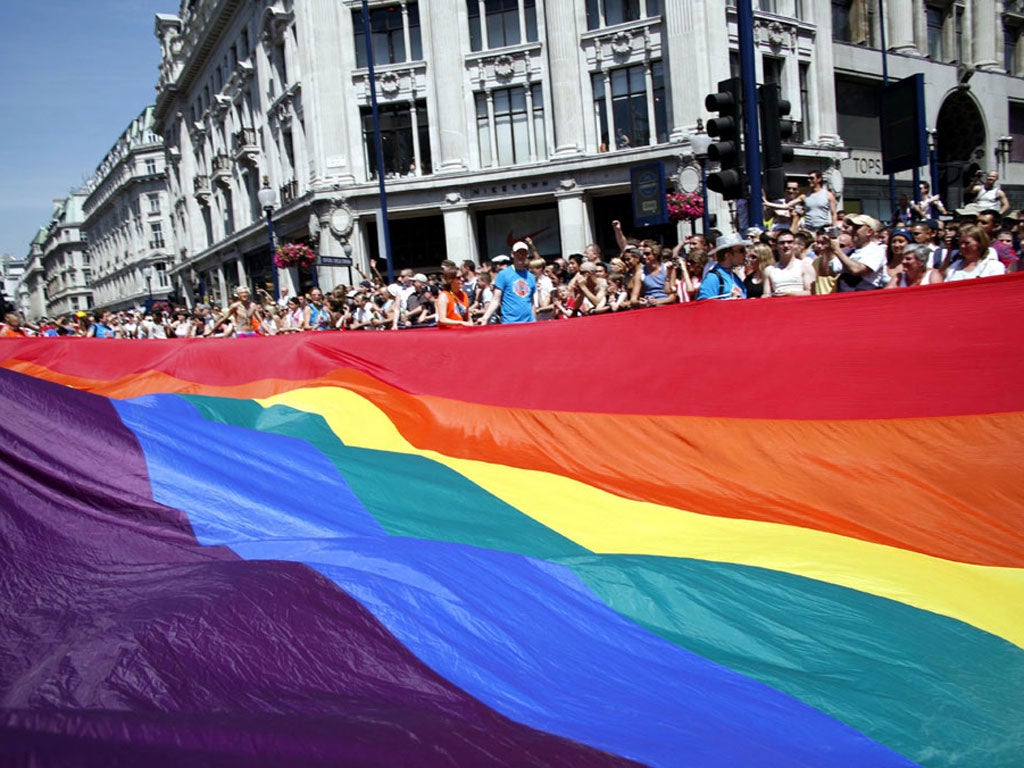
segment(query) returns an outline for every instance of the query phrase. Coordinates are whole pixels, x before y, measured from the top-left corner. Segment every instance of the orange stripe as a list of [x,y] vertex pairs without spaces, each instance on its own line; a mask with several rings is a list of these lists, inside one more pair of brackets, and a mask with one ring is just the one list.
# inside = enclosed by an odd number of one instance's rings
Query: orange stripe
[[63,375],[23,362],[12,369],[111,397],[127,398],[160,391],[252,399],[310,386],[340,386],[356,391],[387,412],[410,444],[450,455],[564,475],[628,498],[645,500],[705,514],[801,526],[959,561],[993,566],[1024,567],[1024,514],[1016,464],[1022,448],[1024,413],[936,418],[847,421],[766,420],[699,417],[631,416],[497,408],[436,397],[408,395],[356,371],[340,369],[318,379],[305,381],[265,379],[239,386],[211,387],[152,372],[101,382]]

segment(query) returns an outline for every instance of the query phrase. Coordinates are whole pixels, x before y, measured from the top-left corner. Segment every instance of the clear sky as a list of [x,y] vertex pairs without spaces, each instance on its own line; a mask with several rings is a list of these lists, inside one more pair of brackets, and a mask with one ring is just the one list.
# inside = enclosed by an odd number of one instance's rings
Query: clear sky
[[125,128],[154,99],[159,65],[159,46],[153,32],[156,13],[178,14],[179,0],[2,0],[6,24],[0,54],[0,251],[24,258],[39,227],[49,223],[53,199],[62,197],[89,178]]

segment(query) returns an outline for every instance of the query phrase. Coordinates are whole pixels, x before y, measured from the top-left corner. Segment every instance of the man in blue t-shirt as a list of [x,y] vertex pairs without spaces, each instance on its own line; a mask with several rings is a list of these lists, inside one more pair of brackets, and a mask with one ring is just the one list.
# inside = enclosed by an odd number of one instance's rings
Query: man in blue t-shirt
[[739,299],[746,298],[746,290],[743,281],[739,279],[733,270],[744,262],[747,246],[752,245],[752,241],[743,239],[739,234],[726,234],[717,238],[716,247],[708,254],[715,258],[716,262],[703,278],[696,299]]
[[533,296],[536,290],[536,278],[527,267],[529,248],[525,242],[519,241],[513,245],[512,251],[513,263],[498,273],[493,282],[493,297],[483,316],[477,321],[481,325],[486,325],[500,305],[502,324],[533,322],[535,318],[533,312]]

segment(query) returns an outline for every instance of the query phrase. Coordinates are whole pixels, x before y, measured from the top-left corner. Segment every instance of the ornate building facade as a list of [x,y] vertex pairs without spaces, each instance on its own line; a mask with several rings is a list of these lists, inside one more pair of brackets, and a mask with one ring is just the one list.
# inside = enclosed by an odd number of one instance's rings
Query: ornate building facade
[[[381,250],[379,174],[384,178],[394,268],[434,269],[442,258],[482,260],[508,250],[512,241],[529,234],[546,257],[580,251],[590,241],[614,249],[611,220],[630,221],[630,170],[641,163],[663,162],[674,185],[693,190],[700,180],[690,141],[705,113],[704,96],[740,70],[735,0],[374,0],[367,5],[383,157],[377,158],[362,0],[182,0],[178,15],[157,15],[155,26],[161,57],[156,101],[137,151],[163,152],[146,192],[110,158],[110,179],[98,171],[87,202],[97,303],[139,302],[142,264],[161,267],[159,286],[187,300],[224,300],[242,282],[294,293],[318,278],[323,285],[357,281]],[[1024,53],[1018,44],[1024,19],[1020,0],[911,0],[878,4],[877,0],[754,0],[756,81],[779,84],[797,126],[788,174],[802,181],[809,170],[822,170],[847,209],[889,218],[889,179],[883,176],[878,111],[884,68],[892,80],[923,72],[933,167],[920,169],[953,208],[961,203],[966,182],[980,168],[998,170],[1016,208],[1024,173]],[[334,265],[310,271],[272,269],[267,218],[278,241],[304,241]],[[735,211],[712,192],[709,207],[727,229]],[[912,193],[909,173],[898,176],[898,191]],[[273,190],[269,218],[259,192]],[[160,213],[148,207],[149,194],[157,194]],[[138,214],[124,192],[139,196]]]
[[82,228],[84,195],[73,191],[68,197],[54,200],[53,213],[50,222],[39,230],[24,261],[24,270],[17,288],[16,304],[25,317],[34,321],[46,316],[64,315],[90,307],[92,303],[90,280],[89,259],[86,249],[86,237]]
[[117,310],[146,304],[150,300],[165,299],[172,290],[170,274],[174,256],[165,168],[166,156],[162,139],[152,130],[153,107],[147,107],[120,136],[84,187],[83,228],[87,234],[90,277],[94,304],[97,309]]

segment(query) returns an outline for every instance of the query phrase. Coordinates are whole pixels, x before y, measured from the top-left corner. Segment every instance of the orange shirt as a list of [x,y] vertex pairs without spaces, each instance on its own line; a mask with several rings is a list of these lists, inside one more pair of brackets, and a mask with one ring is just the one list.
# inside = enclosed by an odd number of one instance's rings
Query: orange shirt
[[[457,321],[468,321],[468,311],[469,301],[468,296],[464,290],[457,293],[448,290],[444,292],[447,297],[446,319]],[[451,329],[457,327],[438,322],[438,327],[444,329]]]

